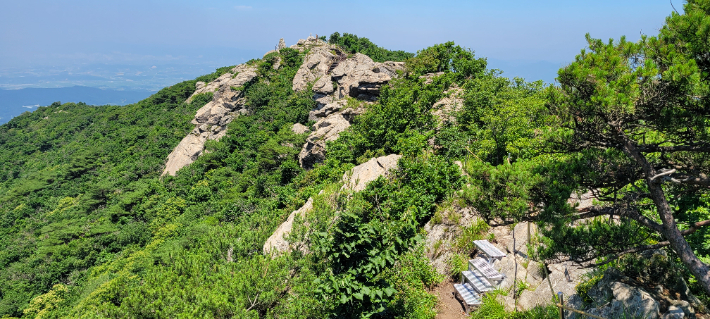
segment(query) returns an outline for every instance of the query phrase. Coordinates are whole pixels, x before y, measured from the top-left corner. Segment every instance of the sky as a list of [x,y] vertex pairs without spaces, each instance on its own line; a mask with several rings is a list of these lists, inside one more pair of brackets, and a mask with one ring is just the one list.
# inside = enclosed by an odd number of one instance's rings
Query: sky
[[353,33],[387,49],[415,52],[434,44],[451,41],[475,51],[477,56],[487,58],[491,67],[503,69],[505,76],[520,76],[530,80],[543,80],[552,84],[558,69],[571,61],[586,45],[584,35],[589,32],[592,37],[606,39],[625,36],[630,40],[638,40],[641,34],[655,35],[674,8],[682,10],[682,0],[666,0],[524,1],[520,0],[482,1],[356,1],[230,1],[222,0],[200,1],[174,0],[90,0],[0,0],[0,88],[51,87],[82,85],[105,88],[154,90],[213,71],[217,67],[239,64],[253,58],[259,58],[282,38],[290,45],[310,35],[329,35],[334,32]]

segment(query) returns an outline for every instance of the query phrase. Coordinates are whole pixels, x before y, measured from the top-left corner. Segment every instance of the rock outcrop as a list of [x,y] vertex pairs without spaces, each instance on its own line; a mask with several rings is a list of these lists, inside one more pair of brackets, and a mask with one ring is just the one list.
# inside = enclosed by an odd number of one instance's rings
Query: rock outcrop
[[213,92],[213,99],[197,111],[192,123],[197,126],[186,136],[182,140],[168,156],[167,162],[162,175],[174,175],[180,169],[194,162],[204,152],[204,145],[207,140],[218,140],[226,134],[226,127],[237,116],[247,113],[244,103],[243,93],[239,88],[254,79],[257,75],[253,66],[240,65],[209,83],[197,82],[196,86],[197,90],[188,98],[186,102],[191,103],[196,95],[204,93]]
[[[495,235],[494,245],[503,251],[508,252],[507,256],[493,263],[494,268],[506,276],[501,285],[501,289],[512,290],[516,282],[524,282],[526,287],[522,292],[518,292],[517,305],[518,309],[523,310],[531,309],[536,306],[549,304],[554,293],[561,292],[566,296],[576,295],[576,287],[590,270],[570,261],[548,264],[545,271],[544,265],[529,258],[528,244],[536,241],[537,228],[534,224],[526,222],[520,222],[512,229],[508,226],[500,226],[494,227],[489,231]],[[513,310],[516,304],[515,296],[511,293],[506,296],[499,297],[508,310]]]
[[296,134],[301,134],[306,133],[311,131],[306,126],[299,123],[297,123],[292,126],[291,131],[295,133]]
[[[478,222],[479,218],[474,210],[469,207],[460,207],[456,205],[448,209],[438,213],[443,215],[440,221],[431,220],[425,224],[423,228],[426,233],[425,243],[426,251],[432,265],[441,275],[448,275],[448,262],[453,254],[451,247],[454,241],[461,235],[463,228],[468,227]],[[456,215],[455,219],[452,215]]]
[[357,52],[353,57],[347,59],[339,63],[332,71],[330,75],[330,80],[337,81],[338,87],[335,96],[339,98],[346,96],[357,98],[363,100],[373,100],[378,97],[381,86],[389,82],[392,78],[396,76],[398,71],[404,70],[404,62],[391,62],[377,63],[367,56]]
[[[309,50],[293,80],[293,91],[303,91],[312,84],[313,96],[317,106],[309,115],[310,120],[316,121],[311,134],[299,155],[299,162],[302,167],[309,169],[315,164],[324,160],[326,142],[336,140],[340,133],[349,127],[355,116],[364,112],[363,108],[346,108],[346,95],[372,102],[378,95],[381,87],[397,75],[397,70],[404,70],[404,63],[400,62],[377,63],[363,54],[356,54],[349,57],[336,46],[331,45],[320,39],[310,37],[299,41],[290,47],[302,51]],[[207,140],[218,140],[226,134],[226,127],[235,117],[248,112],[244,106],[243,92],[238,89],[257,76],[254,66],[240,65],[209,83],[197,82],[195,93],[186,101],[190,103],[196,95],[209,92],[214,92],[213,100],[198,110],[192,122],[196,127],[175,148],[169,156],[163,174],[173,175],[180,169],[195,161],[204,152],[204,145]],[[267,53],[275,52],[286,47],[285,42],[281,38],[276,49]],[[294,126],[294,132],[307,132],[307,128]],[[281,63],[277,60],[273,67],[277,69]]]
[[309,169],[315,164],[324,160],[326,142],[337,139],[340,133],[349,127],[355,115],[362,113],[363,109],[346,108],[346,97],[356,98],[365,101],[374,101],[379,95],[379,89],[397,75],[397,70],[404,70],[404,62],[391,62],[377,63],[365,55],[357,53],[349,57],[336,46],[328,44],[320,39],[310,39],[302,40],[290,48],[301,50],[310,49],[293,80],[292,90],[297,91],[304,91],[312,84],[313,97],[316,102],[316,108],[309,113],[309,120],[316,121],[311,134],[299,155],[299,162],[302,167]]
[[285,238],[292,230],[294,221],[296,216],[303,217],[305,214],[313,209],[313,198],[309,198],[307,202],[300,208],[289,215],[286,221],[279,226],[276,230],[266,241],[263,247],[264,254],[270,254],[275,255],[291,250],[291,245]]
[[[345,174],[343,178],[343,189],[358,191],[364,190],[367,184],[381,176],[386,175],[389,170],[397,167],[397,163],[401,155],[392,154],[390,155],[372,159],[369,161],[353,168],[350,172]],[[309,198],[307,202],[300,208],[289,215],[286,221],[282,223],[270,237],[266,241],[263,247],[263,253],[266,255],[277,255],[294,249],[294,244],[286,240],[287,235],[292,232],[294,221],[298,215],[300,219],[313,209],[313,198]],[[307,253],[306,249],[301,246],[301,251]]]
[[430,73],[423,75],[418,78],[423,79],[424,79],[424,84],[429,84],[433,82],[434,78],[440,76],[444,74],[444,72],[436,72],[434,73]]
[[[668,257],[666,252],[662,250],[650,250],[640,253],[638,257],[650,262],[649,267],[653,269],[650,273],[640,274],[636,273],[634,278],[629,277],[616,268],[612,267],[605,270],[601,277],[587,292],[590,303],[586,304],[578,296],[572,296],[568,302],[571,306],[593,314],[608,318],[634,317],[653,318],[696,318],[696,310],[703,312],[706,311],[706,306],[695,296],[691,292],[682,276],[674,272],[664,274],[663,267],[654,262],[661,262]],[[573,314],[570,318],[583,318]]]
[[398,162],[403,155],[391,154],[389,155],[370,159],[370,160],[353,168],[350,172],[345,174],[343,178],[344,184],[343,188],[351,190],[356,192],[364,190],[369,182],[373,181],[382,176],[386,175],[391,169],[396,169]]
[[461,111],[463,107],[463,90],[454,85],[445,92],[445,97],[435,103],[432,107],[432,114],[439,119],[439,128],[443,124],[447,122],[455,123],[455,113]]
[[361,110],[348,109],[341,112],[333,113],[324,118],[318,120],[313,126],[313,131],[308,137],[298,157],[299,163],[303,168],[310,169],[317,163],[321,162],[325,159],[326,145],[327,142],[336,140],[342,132],[350,126],[354,116],[360,114]]
[[[660,304],[648,292],[643,289],[626,284],[621,281],[624,276],[614,268],[609,268],[605,273],[602,279],[593,286],[588,292],[589,297],[593,300],[591,305],[584,306],[580,300],[570,299],[570,303],[577,308],[581,308],[586,312],[607,318],[620,318],[624,317],[631,318],[642,317],[640,318],[658,319],[660,316]],[[575,314],[571,314],[569,318],[575,318],[579,319],[585,317]]]
[[[571,262],[564,262],[547,265],[547,273],[542,264],[529,259],[527,250],[528,238],[528,222],[520,222],[512,229],[508,226],[498,226],[490,228],[487,235],[490,239],[492,244],[506,253],[506,257],[492,263],[493,267],[506,276],[500,285],[501,289],[510,292],[505,296],[499,296],[501,303],[511,312],[516,306],[515,296],[512,292],[514,282],[524,282],[525,290],[518,292],[517,305],[519,310],[526,310],[531,309],[538,305],[545,305],[549,304],[553,294],[562,291],[567,297],[576,293],[575,287],[589,270]],[[478,223],[480,218],[474,209],[470,207],[461,207],[455,204],[445,210],[437,212],[440,216],[433,218],[423,227],[427,234],[426,239],[427,254],[432,264],[441,275],[448,275],[450,271],[447,262],[453,255],[453,246],[465,228]],[[537,230],[534,224],[530,224],[531,237],[533,241]]]

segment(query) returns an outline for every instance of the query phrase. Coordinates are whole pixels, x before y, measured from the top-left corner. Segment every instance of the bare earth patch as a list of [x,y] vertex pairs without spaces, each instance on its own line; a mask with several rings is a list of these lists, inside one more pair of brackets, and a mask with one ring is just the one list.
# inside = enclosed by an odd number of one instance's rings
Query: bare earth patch
[[436,287],[434,291],[437,296],[439,301],[437,307],[437,319],[459,319],[468,318],[463,305],[455,296],[455,291],[452,280],[448,279]]

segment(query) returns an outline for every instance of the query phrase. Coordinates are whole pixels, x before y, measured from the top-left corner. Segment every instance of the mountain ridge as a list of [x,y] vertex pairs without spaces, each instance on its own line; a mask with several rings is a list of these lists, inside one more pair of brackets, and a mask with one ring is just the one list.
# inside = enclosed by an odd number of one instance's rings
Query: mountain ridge
[[[587,226],[623,236],[573,237],[564,248],[549,240],[569,216],[583,216],[595,207],[590,198],[603,199],[597,191],[574,197],[581,188],[571,169],[575,156],[550,153],[545,138],[567,136],[559,116],[550,112],[550,88],[539,81],[510,80],[487,68],[486,60],[451,42],[431,46],[414,54],[384,49],[351,34],[333,34],[330,39],[308,37],[287,48],[284,42],[261,58],[167,87],[139,102],[123,106],[89,106],[83,103],[54,103],[0,125],[0,195],[0,310],[0,316],[47,318],[83,317],[348,318],[432,318],[442,311],[440,299],[450,297],[450,285],[476,252],[473,240],[486,239],[510,255],[494,265],[507,276],[503,286],[514,292],[485,298],[477,316],[486,316],[486,311],[521,310],[518,316],[557,317],[557,309],[548,302],[553,289],[563,291],[575,307],[588,309],[609,286],[624,288],[627,296],[653,296],[642,303],[613,292],[613,307],[599,308],[607,316],[630,306],[652,316],[671,311],[662,298],[680,296],[672,305],[694,314],[702,309],[702,291],[687,273],[668,271],[680,266],[663,251],[650,251],[650,257],[632,255],[614,264],[621,273],[589,271],[591,260],[573,260],[593,250],[584,245],[597,238],[649,242],[661,237],[634,230],[637,224],[616,223],[614,218],[578,220],[584,226],[565,234],[583,236]],[[652,269],[660,269],[667,275],[659,282],[668,292],[646,292]],[[534,227],[534,218],[548,218],[549,227]]]

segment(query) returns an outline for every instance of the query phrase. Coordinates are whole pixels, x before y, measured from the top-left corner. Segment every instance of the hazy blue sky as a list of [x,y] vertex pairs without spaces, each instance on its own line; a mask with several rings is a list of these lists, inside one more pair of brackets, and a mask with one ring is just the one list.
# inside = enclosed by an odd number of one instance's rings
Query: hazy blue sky
[[[0,0],[0,87],[58,86],[82,83],[91,85],[153,89],[208,72],[216,67],[237,64],[256,57],[273,48],[282,36],[288,45],[311,34],[328,35],[335,31],[352,33],[366,37],[384,48],[415,51],[434,44],[452,40],[461,45],[475,50],[477,55],[489,58],[491,66],[501,68],[509,75],[522,75],[530,80],[539,79],[552,81],[558,68],[571,60],[585,45],[584,34],[588,32],[594,37],[607,39],[625,35],[634,41],[642,34],[655,35],[673,9],[668,0],[522,1],[294,1],[194,1],[124,0],[120,1]],[[675,8],[682,10],[682,1],[674,0]]]

